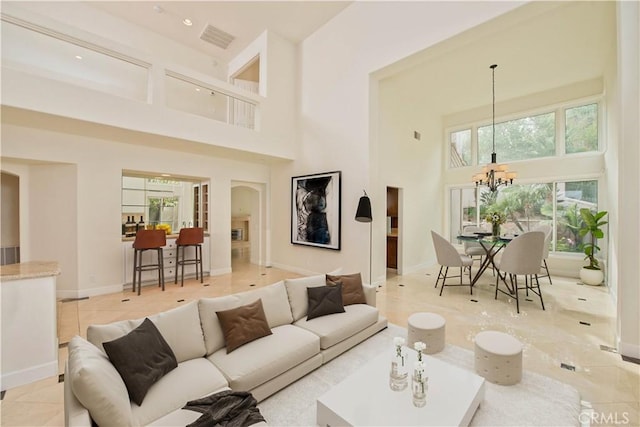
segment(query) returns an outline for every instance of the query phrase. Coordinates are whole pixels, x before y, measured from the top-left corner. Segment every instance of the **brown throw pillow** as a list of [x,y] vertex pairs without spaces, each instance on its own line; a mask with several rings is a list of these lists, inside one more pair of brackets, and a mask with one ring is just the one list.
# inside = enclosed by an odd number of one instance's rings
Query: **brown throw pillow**
[[219,311],[216,314],[220,322],[226,345],[227,353],[231,352],[243,345],[259,338],[272,334],[266,318],[261,299],[255,300],[255,302],[229,310]]
[[345,312],[342,300],[342,285],[339,284],[334,286],[307,287],[308,299],[308,305],[307,320],[331,314]]
[[355,304],[366,304],[366,299],[362,285],[361,274],[356,272],[355,274],[343,275],[326,275],[326,282],[329,287],[339,283],[342,284],[342,294],[344,306]]
[[177,367],[177,361],[173,352],[152,321],[146,317],[142,324],[127,334],[110,342],[104,342],[103,346],[110,360],[124,381],[131,401],[140,406],[150,387],[170,371]]

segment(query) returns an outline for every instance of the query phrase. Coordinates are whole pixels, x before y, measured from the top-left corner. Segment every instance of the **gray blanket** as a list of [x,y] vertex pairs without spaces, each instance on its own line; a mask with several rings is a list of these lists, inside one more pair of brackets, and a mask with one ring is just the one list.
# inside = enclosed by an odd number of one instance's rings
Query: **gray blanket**
[[227,390],[197,400],[189,401],[183,409],[192,410],[203,414],[197,420],[186,427],[246,427],[261,422],[265,421],[258,408],[256,399],[248,392],[235,391]]

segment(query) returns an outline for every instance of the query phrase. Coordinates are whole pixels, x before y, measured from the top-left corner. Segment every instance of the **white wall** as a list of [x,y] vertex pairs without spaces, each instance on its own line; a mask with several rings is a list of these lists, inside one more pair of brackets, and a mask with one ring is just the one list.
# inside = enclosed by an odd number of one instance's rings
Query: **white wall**
[[[398,270],[404,274],[435,263],[435,255],[431,241],[430,229],[443,234],[443,219],[445,210],[442,203],[434,203],[434,200],[444,200],[442,176],[443,171],[441,133],[442,124],[440,118],[432,115],[425,115],[423,111],[412,108],[412,104],[406,100],[407,91],[412,89],[405,86],[402,79],[386,79],[380,82],[379,110],[377,123],[379,127],[379,140],[377,152],[378,166],[378,181],[386,186],[402,188],[398,245],[400,253]],[[420,140],[414,139],[414,130],[421,134]]]
[[50,261],[58,261],[61,273],[56,280],[56,286],[59,291],[65,291],[74,290],[78,280],[78,206],[77,193],[78,185],[76,165],[68,164],[38,164],[29,167],[29,193],[24,195],[29,198],[30,211],[28,217],[21,216],[21,221],[27,221],[31,232],[29,245],[31,260]]
[[636,2],[618,2],[618,61],[617,65],[618,77],[618,121],[620,141],[619,147],[618,186],[620,195],[617,206],[620,231],[617,237],[619,242],[617,256],[618,298],[619,352],[624,355],[640,359],[640,287],[638,286],[640,274],[640,264],[637,257],[640,252],[640,222],[640,172],[638,166],[640,162],[640,125],[638,119],[640,115],[640,4]]
[[[23,159],[25,163],[36,161],[68,163],[75,169],[77,182],[73,183],[68,171],[60,176],[56,171],[50,185],[60,184],[56,191],[63,191],[65,203],[77,204],[76,244],[77,248],[65,247],[71,257],[76,259],[77,281],[66,284],[59,297],[77,297],[117,291],[122,288],[123,259],[121,245],[121,177],[123,169],[154,172],[163,172],[175,175],[197,176],[210,180],[210,216],[211,266],[212,274],[230,273],[230,187],[232,179],[266,183],[270,177],[267,166],[179,152],[122,143],[110,135],[109,128],[83,125],[72,120],[48,117],[17,110],[3,115],[2,138],[3,157]],[[35,260],[40,254],[33,245],[35,241],[58,242],[75,230],[57,230],[46,221],[45,206],[34,206],[42,194],[34,190],[36,184],[30,184],[24,193],[32,205],[25,211],[21,210],[21,221],[31,232],[31,247],[24,260]],[[39,187],[44,182],[45,172],[38,174],[28,168],[27,180],[35,180]],[[20,167],[6,168],[3,160],[3,169],[19,174],[22,180],[25,169]]]
[[[346,273],[354,271],[367,271],[369,261],[368,228],[354,221],[355,210],[363,189],[367,190],[373,202],[374,232],[373,278],[385,276],[386,226],[386,184],[377,178],[379,162],[374,158],[378,132],[372,108],[378,102],[370,97],[370,73],[516,7],[522,3],[508,2],[477,3],[471,2],[355,2],[305,40],[300,47],[299,70],[300,107],[299,124],[300,129],[296,162],[274,171],[272,183],[273,229],[273,264],[303,272],[314,271],[327,271],[343,266]],[[338,252],[290,244],[290,193],[291,176],[342,170],[342,250]],[[409,248],[415,244],[405,241]]]

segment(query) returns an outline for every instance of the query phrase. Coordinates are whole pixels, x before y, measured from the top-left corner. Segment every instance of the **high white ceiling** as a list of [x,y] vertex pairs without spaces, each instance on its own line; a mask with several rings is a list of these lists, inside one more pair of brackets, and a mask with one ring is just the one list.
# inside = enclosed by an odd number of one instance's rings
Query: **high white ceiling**
[[[96,1],[88,4],[214,57],[222,63],[226,63],[233,58],[267,29],[296,43],[303,40],[350,4],[348,1]],[[201,31],[209,24],[234,36],[235,40],[225,49],[200,40]],[[185,26],[182,22],[186,17],[192,21],[192,26]]]
[[616,46],[616,31],[615,2],[578,1],[574,2],[533,2],[397,63],[379,72],[385,84],[389,85],[395,96],[422,112],[444,115],[486,106],[491,103],[491,64],[499,64],[495,73],[497,103],[581,82],[600,78],[615,70]]

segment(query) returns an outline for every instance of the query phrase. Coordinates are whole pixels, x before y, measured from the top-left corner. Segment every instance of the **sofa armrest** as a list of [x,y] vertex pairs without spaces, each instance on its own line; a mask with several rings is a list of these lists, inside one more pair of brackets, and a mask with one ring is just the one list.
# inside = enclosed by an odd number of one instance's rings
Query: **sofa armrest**
[[363,290],[365,295],[366,303],[371,306],[376,307],[376,296],[377,286],[373,285],[365,284],[363,282]]
[[64,395],[64,407],[65,427],[74,427],[78,426],[87,427],[92,427],[92,421],[88,410],[78,401],[71,388],[71,379],[68,375],[68,361],[65,361],[65,368]]

